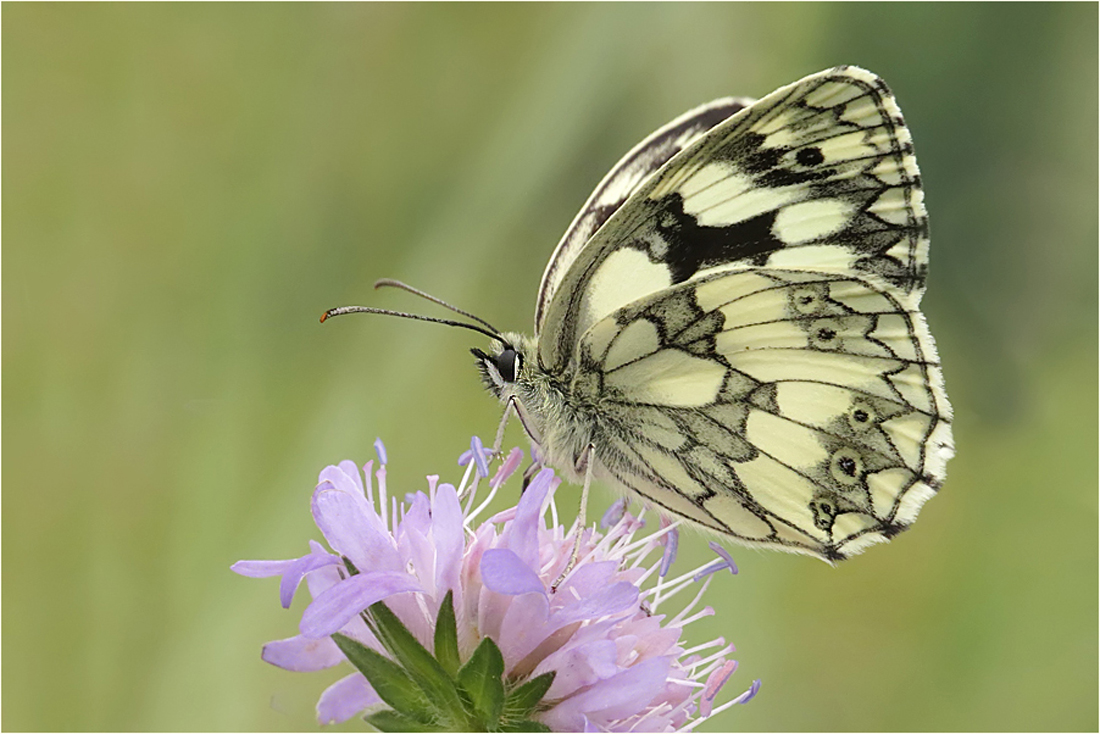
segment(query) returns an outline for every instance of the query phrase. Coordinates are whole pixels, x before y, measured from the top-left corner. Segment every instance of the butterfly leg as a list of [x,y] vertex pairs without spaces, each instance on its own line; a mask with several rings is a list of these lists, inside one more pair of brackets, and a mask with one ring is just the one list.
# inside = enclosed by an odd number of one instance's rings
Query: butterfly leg
[[576,565],[579,559],[581,541],[586,524],[586,512],[593,470],[593,463],[591,459],[595,446],[590,443],[581,454],[577,463],[578,471],[583,465],[585,472],[585,476],[577,518],[575,523],[576,531],[576,538],[570,558],[568,563],[551,587],[551,593],[555,592],[559,586]]
[[533,460],[524,471],[522,479],[521,494],[525,491],[527,487],[533,479],[536,474],[544,467],[538,460]]
[[508,422],[511,416],[516,410],[515,402],[516,398],[513,396],[507,400],[504,412],[497,431],[492,450],[494,458],[500,457],[504,434]]

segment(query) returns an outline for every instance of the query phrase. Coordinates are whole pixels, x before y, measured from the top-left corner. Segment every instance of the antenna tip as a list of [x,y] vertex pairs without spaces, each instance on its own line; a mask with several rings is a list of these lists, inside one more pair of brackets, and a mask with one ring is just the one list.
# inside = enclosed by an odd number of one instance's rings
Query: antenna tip
[[325,311],[320,318],[320,323],[324,323],[326,320],[330,315],[330,311]]

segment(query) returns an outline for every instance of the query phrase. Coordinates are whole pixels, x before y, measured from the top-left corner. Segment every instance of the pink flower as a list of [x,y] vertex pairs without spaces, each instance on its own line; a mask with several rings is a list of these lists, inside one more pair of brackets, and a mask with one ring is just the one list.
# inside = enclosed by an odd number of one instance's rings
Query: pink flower
[[666,566],[675,547],[676,525],[637,538],[645,523],[618,503],[606,517],[604,532],[582,527],[578,564],[552,589],[569,563],[578,530],[560,527],[552,496],[560,481],[549,468],[537,473],[517,505],[475,526],[475,520],[522,459],[522,451],[514,448],[489,484],[488,497],[477,503],[477,488],[488,473],[488,453],[476,438],[462,460],[468,466],[459,488],[428,477],[428,492],[409,493],[401,504],[387,495],[384,446],[376,442],[383,465],[372,474],[372,462],[365,465],[366,485],[352,461],[323,469],[312,502],[313,517],[334,554],[312,540],[310,554],[289,561],[240,561],[232,569],[248,577],[281,576],[280,599],[286,608],[303,578],[314,600],[302,615],[299,635],[265,645],[262,659],[289,670],[312,671],[335,666],[350,658],[358,669],[324,691],[316,709],[321,723],[342,722],[370,708],[367,719],[380,729],[546,729],[558,731],[689,731],[705,717],[755,696],[759,680],[740,696],[715,708],[712,703],[737,664],[726,657],[734,648],[719,638],[685,650],[680,637],[691,622],[714,613],[710,606],[694,611],[710,580],[706,578],[689,604],[671,618],[657,609],[713,571],[735,568],[727,556],[669,581],[659,575],[664,547]]

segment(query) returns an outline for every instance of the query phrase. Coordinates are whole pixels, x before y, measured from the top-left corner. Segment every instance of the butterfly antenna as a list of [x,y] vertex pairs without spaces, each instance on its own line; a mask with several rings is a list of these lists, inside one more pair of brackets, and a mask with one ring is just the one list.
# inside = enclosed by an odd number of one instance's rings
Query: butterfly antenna
[[499,330],[483,319],[475,315],[457,307],[439,298],[420,290],[400,281],[392,279],[385,278],[379,280],[374,283],[374,288],[377,289],[383,287],[394,287],[406,291],[442,306],[452,311],[478,322],[497,334],[499,334]]
[[496,340],[503,341],[499,332],[491,331],[475,324],[471,324],[462,322],[390,310],[359,306],[346,306],[331,309],[325,312],[320,319],[322,323],[331,317],[357,312],[378,314],[436,323],[469,329],[478,332]]

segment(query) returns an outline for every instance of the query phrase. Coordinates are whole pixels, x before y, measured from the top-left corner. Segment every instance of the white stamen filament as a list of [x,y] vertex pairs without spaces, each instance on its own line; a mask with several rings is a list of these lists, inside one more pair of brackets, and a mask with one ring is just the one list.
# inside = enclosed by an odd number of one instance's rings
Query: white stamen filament
[[386,472],[384,465],[376,471],[375,476],[377,477],[379,489],[379,516],[387,533],[390,529],[387,524],[387,514]]
[[722,658],[726,655],[735,651],[734,645],[726,645],[708,657],[695,662],[692,666],[693,670],[700,671],[697,678],[705,678],[710,672],[726,662]]
[[700,600],[710,584],[711,579],[709,578],[702,584],[700,589],[692,601],[683,608],[670,623],[678,626],[683,623],[682,621],[691,611]]
[[366,498],[369,504],[374,508],[374,484],[372,471],[373,467],[373,460],[364,463],[363,470],[366,477]]
[[706,607],[695,614],[682,620],[678,626],[685,627],[701,619],[715,615],[715,611],[710,607]]
[[[466,485],[475,466],[472,458],[465,470],[464,474],[456,493],[461,500],[464,496],[466,491]],[[477,493],[471,490],[463,514],[467,515]]]
[[[466,524],[469,525],[489,504],[494,498],[503,482],[498,482],[490,484],[490,491],[482,503],[478,505],[475,509],[466,513]],[[475,495],[472,492],[470,502],[472,503]]]
[[685,650],[681,655],[681,658],[685,658],[691,655],[700,653],[711,648],[726,645],[724,638],[720,637]]

